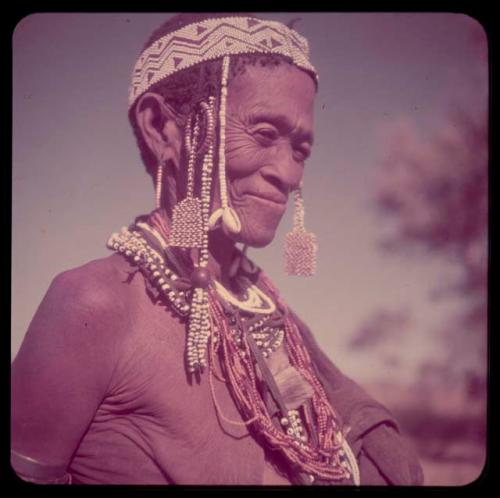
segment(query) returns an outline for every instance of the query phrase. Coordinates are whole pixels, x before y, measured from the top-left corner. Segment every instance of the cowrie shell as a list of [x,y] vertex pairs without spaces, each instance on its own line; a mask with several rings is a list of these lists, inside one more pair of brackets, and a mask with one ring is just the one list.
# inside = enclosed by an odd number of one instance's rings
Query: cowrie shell
[[241,223],[237,214],[231,207],[227,206],[227,207],[223,209],[222,217],[222,221],[225,226],[229,232],[236,234],[241,231]]
[[208,222],[209,228],[212,229],[214,228],[221,217],[222,217],[223,213],[223,208],[219,208],[210,215]]

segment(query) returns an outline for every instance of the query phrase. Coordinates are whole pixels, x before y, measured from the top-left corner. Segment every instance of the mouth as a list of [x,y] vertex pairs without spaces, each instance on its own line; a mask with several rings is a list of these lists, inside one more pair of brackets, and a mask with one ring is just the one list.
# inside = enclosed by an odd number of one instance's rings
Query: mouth
[[282,206],[282,207],[286,206],[287,200],[285,196],[277,194],[265,194],[267,195],[260,194],[246,193],[245,195],[268,203],[273,204],[277,206]]
[[281,200],[279,202],[273,199],[267,197],[250,194],[246,194],[246,196],[256,200],[260,204],[277,211],[284,212],[286,209],[286,203]]

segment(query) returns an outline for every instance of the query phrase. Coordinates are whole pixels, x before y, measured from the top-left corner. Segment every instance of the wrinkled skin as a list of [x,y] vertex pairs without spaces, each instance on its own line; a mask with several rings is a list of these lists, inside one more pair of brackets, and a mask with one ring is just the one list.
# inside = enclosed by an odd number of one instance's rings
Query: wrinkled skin
[[[304,162],[310,153],[313,139],[313,111],[316,88],[312,77],[305,72],[287,63],[276,66],[268,67],[247,65],[244,72],[234,77],[229,83],[226,114],[226,172],[230,202],[240,218],[242,228],[239,234],[228,234],[219,228],[209,233],[209,269],[213,276],[223,283],[227,283],[227,273],[232,257],[235,242],[241,242],[251,247],[264,247],[272,241],[286,208],[286,202],[290,193],[299,186],[303,174]],[[140,99],[136,107],[136,120],[146,143],[159,162],[168,164],[165,182],[170,192],[176,192],[175,182],[180,176],[182,165],[180,160],[184,133],[178,126],[170,108],[158,94],[147,92]],[[214,190],[212,213],[220,207],[218,174],[213,176]]]
[[233,79],[228,90],[226,137],[226,169],[229,180],[230,198],[242,224],[242,230],[234,239],[253,247],[263,247],[271,242],[286,208],[286,202],[291,191],[298,187],[302,179],[305,161],[311,152],[314,130],[313,115],[315,88],[312,78],[304,72],[286,63],[275,67],[247,66],[245,72]]

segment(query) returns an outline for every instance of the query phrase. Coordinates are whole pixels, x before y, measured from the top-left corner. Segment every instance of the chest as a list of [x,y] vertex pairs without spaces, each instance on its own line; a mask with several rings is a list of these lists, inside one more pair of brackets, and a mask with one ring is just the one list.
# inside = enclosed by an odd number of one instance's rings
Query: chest
[[97,413],[91,428],[94,433],[111,433],[142,448],[145,457],[155,462],[173,482],[181,484],[262,484],[264,474],[268,475],[270,471],[265,469],[264,452],[245,425],[232,398],[227,384],[221,376],[221,369],[217,354],[213,359],[217,376],[211,376],[207,369],[199,378],[187,376],[184,356],[185,324],[171,315],[161,306],[156,306],[147,313],[134,317],[131,322],[134,331],[124,349],[112,383],[106,396]]

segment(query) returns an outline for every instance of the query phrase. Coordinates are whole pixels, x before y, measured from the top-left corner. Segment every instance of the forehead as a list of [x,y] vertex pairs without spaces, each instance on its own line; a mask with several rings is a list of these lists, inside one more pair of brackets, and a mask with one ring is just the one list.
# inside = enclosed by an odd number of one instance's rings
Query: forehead
[[228,106],[234,110],[234,107],[250,112],[259,108],[270,110],[287,114],[297,114],[304,118],[312,118],[316,91],[316,87],[311,76],[296,67],[285,63],[275,66],[246,65],[244,72],[234,77],[228,86]]

